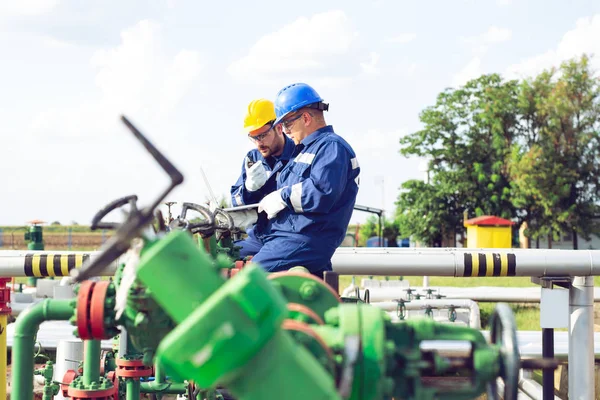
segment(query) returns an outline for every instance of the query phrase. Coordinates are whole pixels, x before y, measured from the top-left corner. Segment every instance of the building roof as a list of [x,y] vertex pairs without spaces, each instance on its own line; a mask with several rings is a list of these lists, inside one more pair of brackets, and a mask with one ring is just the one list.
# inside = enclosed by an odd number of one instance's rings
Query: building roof
[[514,225],[514,222],[503,218],[488,215],[484,215],[470,219],[464,222],[464,226],[510,226]]

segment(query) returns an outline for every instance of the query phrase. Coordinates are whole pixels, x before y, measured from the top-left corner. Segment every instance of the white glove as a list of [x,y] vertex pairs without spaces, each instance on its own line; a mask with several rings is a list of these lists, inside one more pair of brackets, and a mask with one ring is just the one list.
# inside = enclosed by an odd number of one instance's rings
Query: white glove
[[287,207],[287,205],[284,201],[281,196],[281,189],[266,195],[259,203],[258,208],[258,212],[265,212],[268,219],[273,219],[279,212]]
[[230,211],[229,214],[232,218],[234,222],[235,227],[239,228],[244,231],[247,231],[248,227],[256,223],[258,219],[258,214],[256,209],[249,209],[251,210]]
[[246,156],[245,166],[246,176],[245,185],[246,189],[252,192],[256,191],[263,187],[267,180],[269,175],[265,169],[263,163],[260,161],[255,162],[252,166],[248,166],[252,161]]

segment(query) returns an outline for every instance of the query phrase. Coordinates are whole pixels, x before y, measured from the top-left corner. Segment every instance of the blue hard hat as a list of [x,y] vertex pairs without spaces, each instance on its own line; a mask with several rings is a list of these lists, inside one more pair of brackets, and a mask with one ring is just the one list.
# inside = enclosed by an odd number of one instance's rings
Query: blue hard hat
[[278,124],[286,115],[302,108],[313,104],[318,105],[317,109],[324,110],[328,110],[328,105],[323,103],[323,100],[317,92],[310,86],[304,83],[295,83],[281,89],[278,93],[274,102],[276,115],[276,119],[274,124]]

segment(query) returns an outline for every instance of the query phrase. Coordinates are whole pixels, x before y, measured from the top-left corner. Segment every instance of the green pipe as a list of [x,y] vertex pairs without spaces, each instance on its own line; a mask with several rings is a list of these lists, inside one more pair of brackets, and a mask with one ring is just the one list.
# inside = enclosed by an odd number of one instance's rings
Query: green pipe
[[140,388],[140,383],[139,379],[135,379],[127,378],[126,381],[126,400],[139,400],[141,395]]
[[155,364],[155,380],[150,382],[141,382],[141,393],[151,393],[174,394],[185,394],[187,389],[187,384],[181,383],[177,383],[167,382],[162,366],[157,362]]
[[83,382],[86,386],[90,385],[94,382],[99,382],[100,374],[100,361],[101,345],[100,341],[96,340],[86,340],[84,343],[84,354],[83,377]]
[[141,382],[141,393],[149,393],[172,394],[185,394],[187,390],[187,384],[183,383],[171,383],[167,382],[160,384],[154,382]]
[[12,393],[11,398],[22,400],[33,400],[34,349],[34,339],[41,323],[50,320],[68,320],[73,316],[74,308],[71,304],[71,300],[46,299],[33,305],[22,312],[18,317],[15,323],[12,353]]

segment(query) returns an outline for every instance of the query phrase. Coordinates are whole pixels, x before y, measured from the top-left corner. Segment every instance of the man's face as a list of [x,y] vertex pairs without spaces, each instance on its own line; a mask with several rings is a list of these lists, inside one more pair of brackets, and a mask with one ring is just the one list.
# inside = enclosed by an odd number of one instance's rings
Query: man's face
[[283,147],[281,131],[281,127],[274,127],[270,123],[257,130],[252,132],[248,135],[251,141],[256,145],[258,150],[264,158],[271,156],[271,155],[276,156],[280,155],[283,150]]
[[293,140],[296,145],[300,144],[301,141],[307,136],[305,130],[305,126],[303,117],[306,112],[301,112],[297,113],[294,113],[288,116],[282,121],[280,125],[285,133],[287,135]]

